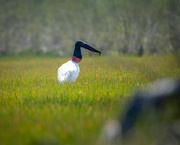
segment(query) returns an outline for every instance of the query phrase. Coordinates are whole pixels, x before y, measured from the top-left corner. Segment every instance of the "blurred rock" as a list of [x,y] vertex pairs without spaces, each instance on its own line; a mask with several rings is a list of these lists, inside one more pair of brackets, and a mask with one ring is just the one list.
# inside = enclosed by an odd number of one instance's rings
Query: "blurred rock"
[[123,113],[123,117],[118,120],[109,122],[108,121],[104,128],[101,135],[101,143],[109,145],[125,144],[130,145],[128,144],[139,145],[144,144],[149,145],[147,144],[156,145],[180,145],[180,80],[165,79],[163,80],[157,81],[149,85],[147,90],[138,92],[133,96],[133,99],[129,102],[125,108]]

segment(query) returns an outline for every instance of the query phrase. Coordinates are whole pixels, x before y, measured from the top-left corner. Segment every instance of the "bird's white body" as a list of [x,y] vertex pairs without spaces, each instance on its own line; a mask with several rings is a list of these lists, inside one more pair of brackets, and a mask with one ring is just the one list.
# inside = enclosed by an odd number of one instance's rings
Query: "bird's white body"
[[65,63],[61,66],[58,68],[57,77],[57,78],[60,83],[69,82],[75,82],[79,74],[80,70],[79,66],[77,65],[79,64],[71,60],[69,60],[69,61]]

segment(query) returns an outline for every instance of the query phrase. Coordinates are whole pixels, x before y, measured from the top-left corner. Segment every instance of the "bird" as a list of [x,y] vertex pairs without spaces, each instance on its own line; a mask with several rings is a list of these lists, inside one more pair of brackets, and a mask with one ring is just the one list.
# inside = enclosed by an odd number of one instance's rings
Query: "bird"
[[75,82],[78,76],[80,71],[79,64],[82,59],[81,47],[82,48],[84,48],[90,51],[94,52],[99,53],[100,56],[101,54],[101,52],[92,47],[84,42],[80,40],[77,40],[75,44],[74,51],[73,55],[72,60],[70,60],[65,63],[58,68],[57,74],[57,78],[58,82],[62,83],[67,82]]

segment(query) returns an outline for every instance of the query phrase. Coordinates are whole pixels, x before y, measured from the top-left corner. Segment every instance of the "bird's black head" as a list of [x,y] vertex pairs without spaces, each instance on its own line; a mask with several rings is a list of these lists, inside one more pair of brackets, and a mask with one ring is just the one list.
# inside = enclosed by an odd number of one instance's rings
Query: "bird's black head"
[[72,60],[78,63],[80,62],[82,58],[81,49],[80,48],[82,47],[91,51],[96,52],[100,54],[101,54],[101,52],[95,49],[89,45],[79,40],[79,41],[76,42],[75,45],[73,56]]

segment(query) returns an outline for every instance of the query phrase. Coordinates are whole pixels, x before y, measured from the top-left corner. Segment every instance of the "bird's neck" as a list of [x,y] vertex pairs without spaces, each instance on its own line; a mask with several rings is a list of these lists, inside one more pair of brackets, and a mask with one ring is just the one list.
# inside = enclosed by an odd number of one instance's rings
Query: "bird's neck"
[[73,61],[77,63],[78,63],[82,60],[81,59],[74,56],[72,57],[72,61]]

